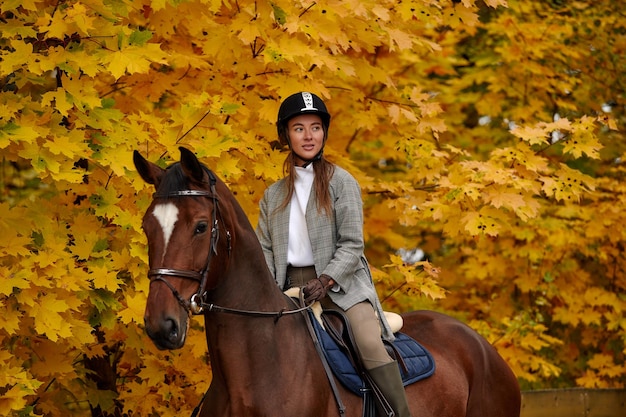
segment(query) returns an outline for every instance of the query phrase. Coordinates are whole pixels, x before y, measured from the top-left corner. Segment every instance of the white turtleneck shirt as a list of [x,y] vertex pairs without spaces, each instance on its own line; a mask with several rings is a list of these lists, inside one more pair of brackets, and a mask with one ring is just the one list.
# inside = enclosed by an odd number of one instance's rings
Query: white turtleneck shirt
[[314,262],[313,252],[310,241],[306,221],[306,213],[307,205],[311,191],[314,178],[313,164],[309,164],[306,168],[296,167],[296,175],[294,183],[295,191],[292,197],[290,211],[290,218],[287,261],[291,265],[296,267],[313,266]]

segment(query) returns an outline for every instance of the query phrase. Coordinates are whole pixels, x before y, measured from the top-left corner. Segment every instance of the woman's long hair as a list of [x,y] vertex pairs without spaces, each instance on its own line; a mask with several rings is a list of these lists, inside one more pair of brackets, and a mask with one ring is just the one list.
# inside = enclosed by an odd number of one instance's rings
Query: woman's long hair
[[[329,161],[322,155],[320,159],[313,161],[314,178],[313,187],[319,213],[330,215],[332,211],[332,203],[330,193],[330,181],[334,173],[335,165]],[[283,169],[285,175],[288,188],[288,192],[280,208],[283,209],[287,207],[291,200],[295,191],[296,166],[293,152],[290,152],[284,162]]]

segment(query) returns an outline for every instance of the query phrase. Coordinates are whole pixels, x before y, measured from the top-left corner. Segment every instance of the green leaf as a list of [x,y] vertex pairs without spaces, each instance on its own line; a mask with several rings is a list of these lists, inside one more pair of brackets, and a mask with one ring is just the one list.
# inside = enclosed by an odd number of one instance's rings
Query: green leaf
[[277,5],[274,3],[272,3],[272,8],[274,12],[274,17],[277,22],[281,25],[285,24],[287,15],[286,12]]
[[152,31],[146,30],[136,30],[130,35],[129,39],[129,43],[135,45],[141,46],[148,42],[148,41],[152,39],[153,35]]

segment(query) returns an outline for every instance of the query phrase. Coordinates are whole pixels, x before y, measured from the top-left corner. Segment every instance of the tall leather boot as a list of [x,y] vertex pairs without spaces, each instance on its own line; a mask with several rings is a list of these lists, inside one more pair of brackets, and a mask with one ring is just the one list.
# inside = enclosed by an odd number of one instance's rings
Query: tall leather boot
[[387,400],[389,404],[394,412],[395,417],[411,417],[403,384],[397,362],[393,361],[384,365],[370,369],[367,372]]

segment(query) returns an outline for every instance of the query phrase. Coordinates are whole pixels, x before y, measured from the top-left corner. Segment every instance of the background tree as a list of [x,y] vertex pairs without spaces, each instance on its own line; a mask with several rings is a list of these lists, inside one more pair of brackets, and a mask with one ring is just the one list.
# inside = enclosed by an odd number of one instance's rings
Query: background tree
[[[429,88],[436,91],[448,129],[438,143],[454,144],[470,154],[471,161],[448,165],[446,181],[438,181],[439,202],[431,195],[436,223],[433,237],[442,226],[444,242],[435,240],[435,247],[429,248],[437,264],[456,267],[444,269],[441,282],[451,292],[441,307],[469,312],[475,318],[491,317],[487,322],[506,321],[504,334],[497,330],[491,339],[498,344],[518,346],[507,351],[510,363],[531,366],[516,373],[531,386],[545,386],[547,372],[562,375],[546,380],[553,386],[624,386],[624,238],[621,213],[624,140],[615,127],[624,123],[624,90],[621,75],[626,67],[623,53],[625,26],[622,12],[611,2],[591,3],[510,1],[507,9],[481,9],[481,20],[485,23],[463,38],[444,30],[454,49],[445,55],[455,57],[432,66]],[[542,360],[533,360],[527,353],[537,350]]]
[[[274,122],[280,100],[295,91],[311,90],[325,97],[333,116],[328,156],[353,171],[364,188],[368,253],[385,307],[399,311],[423,307],[442,310],[462,318],[488,338],[508,360],[525,387],[578,386],[624,386],[624,230],[623,141],[617,127],[624,124],[624,13],[615,2],[500,1],[360,0],[334,1],[96,0],[7,1],[0,3],[0,138],[2,195],[0,201],[0,415],[73,415],[170,414],[190,412],[210,382],[201,320],[195,320],[190,342],[182,351],[160,352],[144,336],[141,323],[147,291],[145,240],[139,223],[152,195],[133,170],[131,154],[136,149],[165,167],[181,144],[193,150],[232,187],[254,225],[258,202],[266,186],[281,176],[284,153],[276,141]],[[430,262],[411,263],[401,250],[423,248]]]

